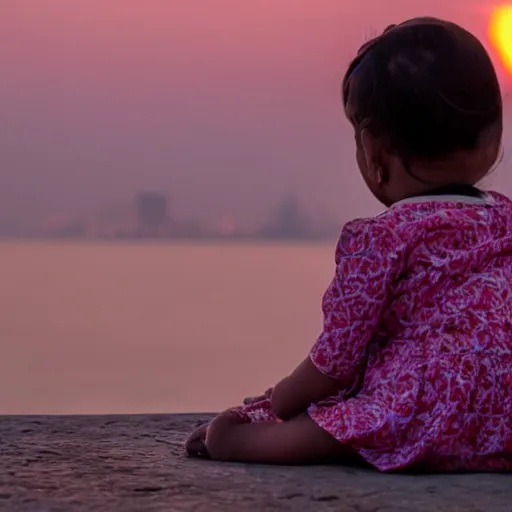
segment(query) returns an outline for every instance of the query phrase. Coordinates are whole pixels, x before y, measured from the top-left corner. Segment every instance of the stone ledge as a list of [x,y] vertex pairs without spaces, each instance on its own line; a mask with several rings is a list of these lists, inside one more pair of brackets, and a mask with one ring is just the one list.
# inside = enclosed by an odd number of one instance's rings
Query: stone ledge
[[223,464],[187,459],[181,447],[185,436],[194,426],[208,419],[208,415],[159,415],[155,416],[98,416],[0,417],[0,509],[11,512],[138,511],[256,511],[263,510],[383,512],[508,512],[512,511],[512,478],[508,475],[446,475],[408,476],[386,475],[363,469],[339,466],[323,467],[276,467]]

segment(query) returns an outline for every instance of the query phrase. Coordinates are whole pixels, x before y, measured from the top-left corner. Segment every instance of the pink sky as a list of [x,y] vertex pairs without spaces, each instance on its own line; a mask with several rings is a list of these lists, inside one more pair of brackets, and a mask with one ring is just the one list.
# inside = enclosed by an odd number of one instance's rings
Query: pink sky
[[[217,216],[228,210],[247,223],[260,222],[283,195],[295,191],[310,209],[327,211],[343,218],[372,213],[376,207],[356,173],[350,131],[343,118],[339,98],[339,83],[348,62],[361,43],[390,23],[418,15],[433,15],[452,19],[472,30],[486,42],[488,9],[493,3],[470,0],[257,0],[249,2],[238,0],[2,0],[0,7],[0,70],[1,74],[0,117],[0,217],[20,213],[85,212],[125,202],[140,188],[162,188],[173,193],[177,215]],[[490,182],[512,193],[512,183],[501,170]]]

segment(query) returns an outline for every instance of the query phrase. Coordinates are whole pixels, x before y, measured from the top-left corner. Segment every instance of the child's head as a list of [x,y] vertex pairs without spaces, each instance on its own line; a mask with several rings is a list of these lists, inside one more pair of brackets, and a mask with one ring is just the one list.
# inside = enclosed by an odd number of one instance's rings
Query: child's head
[[431,18],[418,18],[390,27],[380,36],[365,44],[349,67],[343,83],[343,98],[346,115],[354,126],[357,150],[357,160],[364,179],[375,196],[388,206],[401,199],[449,185],[475,184],[486,175],[498,159],[501,146],[503,124],[501,91],[495,70],[488,54],[476,37],[453,23]]

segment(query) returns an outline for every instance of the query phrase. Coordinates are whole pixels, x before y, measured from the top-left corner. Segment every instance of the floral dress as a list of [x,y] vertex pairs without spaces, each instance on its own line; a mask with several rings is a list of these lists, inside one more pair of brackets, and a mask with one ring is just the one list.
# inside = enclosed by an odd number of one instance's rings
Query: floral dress
[[[336,439],[354,449],[373,466],[383,471],[396,470],[417,465],[438,471],[463,470],[512,470],[512,202],[501,194],[489,193],[481,197],[457,196],[428,196],[400,201],[376,218],[353,221],[345,226],[337,246],[335,275],[323,298],[324,327],[309,356],[319,370],[328,376],[350,384],[337,396],[308,408],[309,416]],[[235,409],[247,422],[278,421],[271,411],[268,399]]]

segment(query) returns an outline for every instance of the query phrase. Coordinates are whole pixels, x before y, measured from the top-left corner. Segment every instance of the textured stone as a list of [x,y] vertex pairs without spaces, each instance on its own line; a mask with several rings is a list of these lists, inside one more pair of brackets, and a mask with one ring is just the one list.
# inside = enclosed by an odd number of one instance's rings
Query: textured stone
[[341,466],[311,467],[277,467],[216,463],[185,458],[182,447],[185,436],[194,426],[209,418],[204,415],[160,415],[156,416],[126,416],[0,417],[0,509],[11,512],[136,511],[222,511],[263,510],[383,512],[461,511],[468,512],[512,512],[512,478],[508,475],[387,475],[365,469]]

